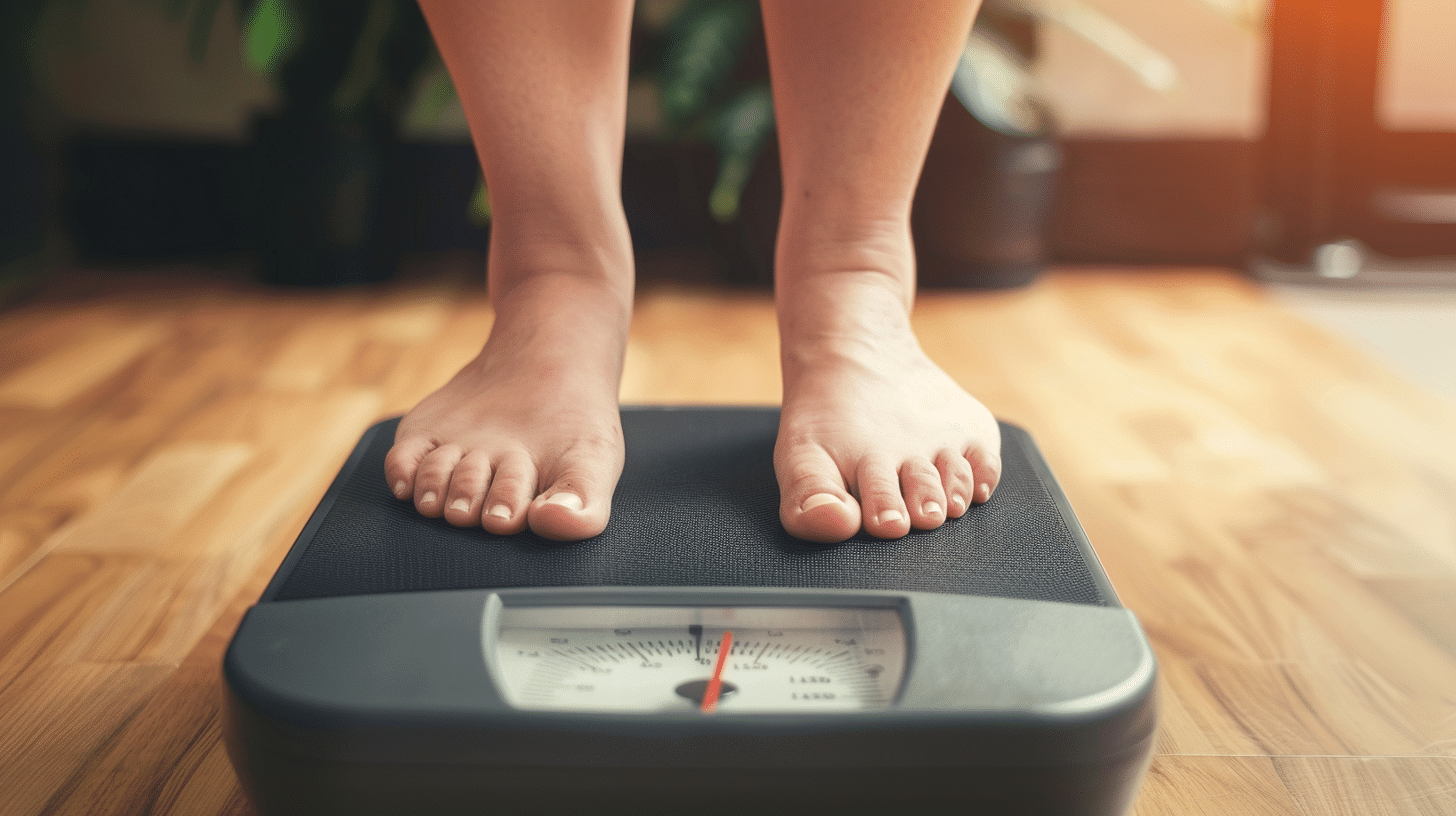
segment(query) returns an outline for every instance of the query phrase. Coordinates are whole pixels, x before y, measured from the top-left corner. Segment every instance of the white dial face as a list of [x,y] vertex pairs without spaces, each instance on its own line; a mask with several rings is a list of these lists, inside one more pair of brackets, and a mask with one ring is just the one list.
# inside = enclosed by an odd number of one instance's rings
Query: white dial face
[[[894,701],[905,667],[905,638],[899,614],[891,609],[867,608],[582,606],[529,607],[503,607],[491,661],[506,701],[518,709],[607,712],[719,711],[724,712],[835,712],[884,708]],[[730,646],[719,660],[725,638]]]

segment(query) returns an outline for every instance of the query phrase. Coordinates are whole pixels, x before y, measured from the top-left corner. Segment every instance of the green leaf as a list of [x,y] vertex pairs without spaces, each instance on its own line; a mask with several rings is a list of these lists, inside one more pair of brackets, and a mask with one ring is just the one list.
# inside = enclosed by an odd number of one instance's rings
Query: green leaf
[[488,189],[483,174],[479,179],[470,200],[467,214],[470,221],[479,226],[483,226],[491,222],[492,213]]
[[297,41],[298,29],[298,18],[297,11],[288,0],[259,0],[252,9],[244,23],[243,36],[243,52],[246,65],[256,72],[265,75],[274,73]]
[[405,113],[405,129],[424,129],[436,125],[442,114],[457,98],[457,93],[447,69],[436,55],[425,69],[413,104]]
[[771,90],[767,83],[757,83],[743,90],[714,117],[709,130],[722,155],[730,155],[756,151],[775,127],[774,109]]
[[736,97],[715,116],[709,128],[720,153],[719,172],[709,199],[709,209],[714,218],[721,223],[729,223],[737,217],[743,193],[758,155],[776,126],[771,92],[767,84],[758,84],[748,88]]
[[347,68],[333,97],[332,105],[335,110],[342,113],[353,112],[366,106],[382,81],[384,73],[383,64],[383,49],[393,23],[395,9],[392,0],[371,0],[366,15]]
[[736,0],[702,0],[685,6],[668,28],[662,58],[662,99],[665,116],[673,127],[680,130],[705,110],[714,94],[735,64],[754,20],[754,5]]

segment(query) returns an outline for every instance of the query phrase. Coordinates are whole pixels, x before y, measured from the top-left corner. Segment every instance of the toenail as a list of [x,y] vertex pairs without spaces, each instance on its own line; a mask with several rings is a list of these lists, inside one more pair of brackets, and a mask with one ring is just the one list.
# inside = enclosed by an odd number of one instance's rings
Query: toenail
[[422,504],[432,504],[437,500],[437,495],[434,491],[429,491],[424,493],[420,500]]
[[929,501],[923,505],[922,510],[925,515],[933,516],[941,514],[942,509],[941,507],[937,502]]
[[878,519],[879,523],[890,523],[902,521],[903,516],[899,511],[893,510],[886,510],[879,514]]
[[394,493],[396,498],[403,499],[408,498],[408,491],[406,482],[403,480],[398,480],[394,486]]
[[566,492],[562,492],[553,495],[545,500],[546,503],[558,505],[574,511],[578,511],[584,508],[584,503],[582,498],[572,493]]
[[448,509],[456,511],[468,511],[470,503],[466,498],[458,498],[450,504]]
[[490,516],[505,519],[509,519],[511,516],[511,512],[510,508],[503,504],[498,504],[489,509],[487,514]]
[[966,504],[965,499],[958,495],[956,495],[951,497],[950,504],[955,513],[963,513],[966,508]]
[[812,495],[801,504],[801,512],[807,512],[817,507],[832,503],[837,503],[841,500],[832,494],[824,493]]
[[976,496],[978,501],[983,503],[989,499],[991,491],[988,483],[981,483],[976,488]]

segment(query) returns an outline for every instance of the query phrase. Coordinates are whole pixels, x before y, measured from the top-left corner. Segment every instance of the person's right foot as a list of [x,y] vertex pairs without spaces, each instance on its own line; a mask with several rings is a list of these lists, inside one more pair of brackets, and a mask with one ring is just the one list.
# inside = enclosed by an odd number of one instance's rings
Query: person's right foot
[[606,527],[612,496],[623,465],[623,444],[617,398],[630,309],[630,290],[626,297],[604,279],[572,275],[540,274],[527,278],[496,298],[496,319],[482,352],[444,386],[423,400],[401,420],[384,472],[395,497],[412,500],[419,513],[461,526],[480,525],[494,534],[513,534],[528,528],[543,537],[573,541],[597,535]]

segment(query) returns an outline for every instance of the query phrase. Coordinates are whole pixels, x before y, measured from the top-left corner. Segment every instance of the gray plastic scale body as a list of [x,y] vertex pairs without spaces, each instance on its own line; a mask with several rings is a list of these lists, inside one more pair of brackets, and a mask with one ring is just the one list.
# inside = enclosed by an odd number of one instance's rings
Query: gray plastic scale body
[[[1118,814],[1127,810],[1147,765],[1155,732],[1155,662],[1134,616],[1119,604],[1078,523],[1029,436],[1003,424],[1005,477],[993,500],[938,529],[894,541],[859,538],[827,548],[790,539],[778,525],[771,452],[778,414],[770,409],[624,409],[628,460],[607,532],[587,542],[564,544],[523,536],[499,537],[422,518],[387,494],[381,468],[395,425],[383,422],[364,436],[261,599],[246,615],[225,657],[229,749],[245,787],[262,814],[671,813],[959,813]],[[738,630],[718,670],[726,696],[711,714],[699,705],[723,629]]]

